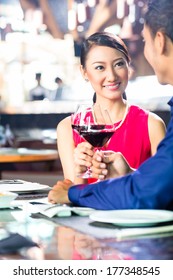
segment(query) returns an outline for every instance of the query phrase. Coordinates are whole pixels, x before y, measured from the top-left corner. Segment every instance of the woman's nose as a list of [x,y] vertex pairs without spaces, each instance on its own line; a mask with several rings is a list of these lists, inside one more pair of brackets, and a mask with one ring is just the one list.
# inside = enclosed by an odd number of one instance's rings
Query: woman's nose
[[107,73],[107,80],[110,81],[116,81],[118,78],[118,76],[114,68],[110,68]]

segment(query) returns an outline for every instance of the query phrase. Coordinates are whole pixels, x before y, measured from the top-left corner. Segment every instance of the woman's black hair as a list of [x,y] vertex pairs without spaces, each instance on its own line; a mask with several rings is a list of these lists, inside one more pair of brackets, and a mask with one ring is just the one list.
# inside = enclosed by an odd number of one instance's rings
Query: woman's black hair
[[96,103],[96,93],[94,93],[93,98],[93,103]]
[[124,42],[118,36],[111,33],[105,32],[97,32],[88,37],[83,43],[81,47],[81,49],[80,62],[83,67],[85,67],[86,61],[87,56],[92,46],[104,46],[108,47],[113,48],[121,52],[125,57],[128,64],[130,63],[130,57],[126,46]]

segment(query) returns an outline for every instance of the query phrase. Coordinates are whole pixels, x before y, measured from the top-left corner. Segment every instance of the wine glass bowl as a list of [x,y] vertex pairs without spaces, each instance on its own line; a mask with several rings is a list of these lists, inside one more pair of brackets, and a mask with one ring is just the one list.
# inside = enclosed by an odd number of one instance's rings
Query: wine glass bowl
[[99,149],[100,148],[104,146],[106,146],[105,145],[113,134],[114,132],[112,128],[106,125],[90,125],[92,126],[88,129],[81,129],[80,134],[80,135],[94,147]]

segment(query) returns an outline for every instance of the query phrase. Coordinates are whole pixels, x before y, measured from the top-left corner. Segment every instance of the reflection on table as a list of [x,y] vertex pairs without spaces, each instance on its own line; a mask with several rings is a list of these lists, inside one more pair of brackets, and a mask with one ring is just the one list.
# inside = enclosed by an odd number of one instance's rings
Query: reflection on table
[[[173,260],[173,232],[151,235],[122,238],[116,238],[116,228],[109,224],[95,223],[91,220],[89,221],[88,228],[90,227],[90,231],[84,230],[89,218],[87,217],[80,217],[73,215],[71,217],[51,219],[37,213],[30,215],[27,211],[27,203],[23,209],[23,210],[15,208],[16,209],[0,209],[0,232],[5,229],[12,233],[18,233],[29,238],[40,246],[38,247],[33,247],[23,250],[21,250],[14,254],[1,254],[0,259],[28,259],[71,260],[115,260],[137,260]],[[103,228],[109,232],[112,230],[112,235],[102,235]],[[74,229],[75,220],[77,224],[80,219],[80,229]],[[96,228],[100,231],[100,236],[96,237],[94,233]]]

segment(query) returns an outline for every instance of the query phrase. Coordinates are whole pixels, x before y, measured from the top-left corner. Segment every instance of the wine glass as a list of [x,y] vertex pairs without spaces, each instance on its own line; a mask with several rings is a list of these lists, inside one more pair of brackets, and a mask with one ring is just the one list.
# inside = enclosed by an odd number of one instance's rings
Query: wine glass
[[[115,130],[114,124],[112,123],[111,119],[107,110],[105,110],[101,109],[100,105],[96,104],[92,105],[88,104],[82,104],[80,105],[79,105],[76,111],[72,116],[71,120],[72,128],[76,130],[79,134],[81,136],[95,148],[95,150],[98,150],[105,145],[113,134]],[[85,178],[91,178],[91,171],[89,167],[86,172],[84,174],[80,175],[80,177]]]

